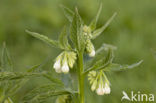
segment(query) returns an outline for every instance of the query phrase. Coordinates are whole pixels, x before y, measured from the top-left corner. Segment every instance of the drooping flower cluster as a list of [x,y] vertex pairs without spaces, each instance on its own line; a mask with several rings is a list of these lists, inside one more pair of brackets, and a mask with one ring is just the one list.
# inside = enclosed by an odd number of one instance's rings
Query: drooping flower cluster
[[86,39],[86,52],[88,53],[90,57],[94,57],[95,55],[95,50],[94,46],[91,41],[92,36],[90,27],[89,27],[85,25],[83,28],[83,33]]
[[110,88],[110,84],[106,76],[103,71],[97,71],[99,72],[93,71],[91,71],[88,75],[88,79],[90,82],[91,86],[91,90],[94,91],[96,90],[96,93],[99,95],[110,94],[111,90]]
[[65,51],[63,52],[57,57],[55,62],[53,66],[53,67],[57,73],[63,73],[61,72],[65,73],[68,73],[69,72],[69,68],[73,68],[73,66],[77,58],[76,55],[76,53],[71,51]]

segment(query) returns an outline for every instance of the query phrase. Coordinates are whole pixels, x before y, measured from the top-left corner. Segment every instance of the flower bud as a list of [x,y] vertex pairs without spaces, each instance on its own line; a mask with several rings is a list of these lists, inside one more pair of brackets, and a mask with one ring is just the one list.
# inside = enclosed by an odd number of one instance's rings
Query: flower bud
[[90,77],[96,77],[96,73],[97,75],[96,71],[90,71],[88,75]]
[[95,80],[92,85],[91,88],[92,92],[93,91],[96,89],[97,85],[97,81]]
[[104,95],[104,89],[102,84],[99,84],[99,86],[96,91],[98,95]]
[[86,43],[86,50],[88,53],[90,57],[94,57],[95,55],[95,50],[94,46],[90,40],[87,40]]
[[77,59],[76,54],[75,52],[68,52],[67,54],[67,58],[68,64],[70,68],[73,68],[74,64],[76,60]]
[[57,73],[61,73],[61,62],[59,58],[58,60],[55,61],[57,62],[55,62],[53,67]]
[[83,34],[88,38],[92,38],[91,29],[91,28],[85,25],[83,27]]
[[95,50],[93,49],[89,54],[90,57],[94,57],[95,55]]
[[110,94],[111,90],[108,84],[109,83],[106,83],[104,89],[105,94]]
[[90,27],[89,27],[86,25],[83,26],[83,31],[86,33],[90,33],[91,31]]
[[66,60],[63,64],[62,69],[61,67],[62,72],[67,73],[69,72],[69,68]]

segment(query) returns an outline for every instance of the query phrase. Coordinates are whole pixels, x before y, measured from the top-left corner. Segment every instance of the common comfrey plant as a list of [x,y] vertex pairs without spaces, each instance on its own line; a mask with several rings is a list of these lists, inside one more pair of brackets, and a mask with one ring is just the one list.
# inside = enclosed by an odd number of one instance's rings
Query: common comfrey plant
[[[26,30],[27,33],[45,42],[53,47],[61,49],[63,51],[55,58],[52,69],[56,71],[57,74],[61,75],[68,75],[73,73],[73,74],[77,76],[77,78],[78,82],[74,82],[77,86],[75,87],[79,87],[76,90],[72,88],[65,86],[65,85],[60,79],[56,78],[54,78],[51,72],[34,72],[34,69],[39,67],[37,66],[33,67],[30,71],[24,74],[16,73],[15,77],[13,78],[20,78],[34,76],[41,76],[51,81],[51,82],[52,83],[41,86],[39,86],[31,91],[26,95],[24,97],[22,101],[22,102],[27,103],[45,103],[45,101],[49,98],[53,97],[57,97],[56,99],[56,103],[85,103],[85,93],[84,86],[85,78],[88,78],[90,85],[91,90],[96,92],[98,96],[99,95],[103,95],[110,94],[111,92],[111,84],[106,74],[110,71],[117,71],[134,68],[142,63],[142,61],[140,61],[134,64],[130,65],[121,65],[113,62],[114,56],[114,52],[116,49],[116,47],[112,45],[103,43],[101,47],[100,48],[96,50],[95,45],[91,42],[102,33],[110,23],[116,15],[116,13],[114,13],[112,17],[101,27],[100,28],[96,28],[96,26],[100,13],[102,9],[102,5],[100,5],[100,7],[95,17],[91,22],[89,25],[84,24],[84,23],[81,17],[78,12],[78,10],[76,7],[74,12],[68,8],[61,5],[61,7],[70,24],[70,27],[68,28],[65,26],[60,35],[58,39],[59,40],[53,40],[44,35]],[[7,80],[9,79],[7,78],[3,75],[0,79]],[[71,72],[71,69],[73,69],[75,73]],[[71,78],[74,79],[76,78]],[[10,96],[8,99],[9,100]]]
[[[85,77],[87,77],[91,85],[91,90],[96,92],[99,95],[110,94],[111,91],[110,82],[107,77],[106,74],[107,71],[115,71],[125,69],[129,69],[138,66],[142,61],[139,62],[135,64],[129,65],[120,65],[112,62],[114,57],[113,53],[116,48],[116,47],[111,45],[105,44],[103,44],[101,48],[99,48],[96,52],[94,45],[91,40],[93,40],[101,34],[110,23],[116,15],[116,13],[114,13],[112,17],[101,27],[100,28],[96,28],[97,21],[99,17],[100,13],[102,9],[102,5],[101,5],[98,12],[96,16],[88,26],[84,23],[81,17],[78,12],[78,10],[76,7],[74,12],[68,8],[61,6],[65,15],[69,21],[70,23],[70,29],[64,28],[64,29],[60,35],[59,40],[57,41],[50,39],[47,37],[34,32],[26,31],[27,32],[33,36],[55,47],[62,49],[62,53],[56,57],[55,64],[54,62],[53,68],[55,69],[56,73],[66,73],[64,74],[70,73],[70,69],[75,68],[77,73],[78,81],[78,86],[77,93],[79,98],[78,98],[77,102],[80,103],[85,103],[84,88],[84,83]],[[85,61],[84,56],[86,54],[90,57],[89,61]],[[71,103],[71,102],[58,102],[60,103]],[[72,41],[72,45],[67,41]],[[68,35],[67,33],[68,29],[70,32]],[[106,54],[104,53],[108,53],[104,56],[100,56]],[[74,103],[77,101],[73,101],[72,103]]]
[[99,95],[110,94],[111,90],[110,88],[110,84],[106,76],[103,71],[98,72],[98,73],[95,71],[91,71],[88,75],[88,80],[89,80],[91,85],[91,89],[92,91],[96,90],[96,93]]

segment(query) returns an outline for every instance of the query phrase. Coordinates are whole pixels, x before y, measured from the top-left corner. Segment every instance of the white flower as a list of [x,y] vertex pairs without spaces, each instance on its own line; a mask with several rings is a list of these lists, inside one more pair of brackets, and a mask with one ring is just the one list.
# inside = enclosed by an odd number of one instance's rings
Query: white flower
[[110,94],[111,90],[108,84],[106,82],[104,89],[104,93],[106,94]]
[[59,69],[55,69],[55,70],[57,73],[61,73],[62,72],[61,68],[57,68]]
[[95,55],[95,50],[93,48],[92,50],[89,54],[90,57],[94,57]]
[[59,58],[58,60],[55,61],[57,62],[55,62],[53,67],[57,73],[61,73],[61,62]]
[[104,91],[103,84],[99,84],[99,86],[96,91],[98,95],[104,95]]
[[61,69],[62,69],[62,72],[67,73],[69,72],[69,67],[67,61],[65,61]]

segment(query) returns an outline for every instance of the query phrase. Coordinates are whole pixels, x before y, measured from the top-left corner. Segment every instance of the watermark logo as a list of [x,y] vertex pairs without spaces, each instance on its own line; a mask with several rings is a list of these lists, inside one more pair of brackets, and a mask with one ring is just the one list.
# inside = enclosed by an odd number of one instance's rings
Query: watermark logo
[[136,93],[135,94],[132,90],[131,93],[131,95],[129,95],[124,91],[122,91],[123,97],[122,95],[121,101],[125,100],[132,101],[154,101],[154,94],[144,94],[139,91]]
[[121,102],[124,98],[125,99],[130,101],[130,99],[126,92],[125,91],[121,92],[123,93],[123,98],[122,96]]

